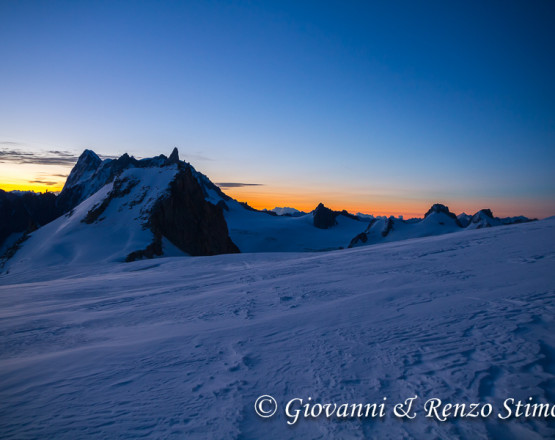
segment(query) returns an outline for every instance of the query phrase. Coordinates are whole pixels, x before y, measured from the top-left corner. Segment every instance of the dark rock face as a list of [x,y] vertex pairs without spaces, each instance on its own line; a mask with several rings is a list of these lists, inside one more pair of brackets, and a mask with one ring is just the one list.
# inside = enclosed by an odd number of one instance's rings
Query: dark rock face
[[143,250],[134,251],[127,255],[125,261],[130,262],[143,259],[151,259],[157,256],[161,256],[163,253],[161,237],[159,235],[155,235],[152,242]]
[[167,165],[180,163],[179,162],[179,158],[178,149],[176,148],[175,147],[172,151],[172,152],[166,162]]
[[314,226],[321,229],[327,229],[337,224],[336,217],[340,214],[326,207],[321,203],[320,203],[314,211],[313,214],[313,218]]
[[213,205],[204,199],[203,189],[193,174],[189,165],[183,165],[170,186],[170,192],[168,196],[158,201],[151,212],[150,226],[155,236],[164,236],[180,249],[194,256],[223,254],[228,253],[236,253],[240,251],[230,238],[226,222],[221,207]]
[[349,248],[351,248],[358,244],[359,242],[364,243],[366,243],[368,240],[368,235],[364,232],[363,232],[359,234],[352,239],[348,247]]
[[391,217],[389,218],[388,218],[381,233],[382,237],[386,237],[393,228],[394,224],[394,221],[392,217]]
[[58,217],[59,213],[56,208],[56,195],[52,193],[34,193],[30,192],[24,193],[6,192],[0,189],[0,246],[4,242],[7,237],[13,233],[25,232],[29,232],[52,221]]
[[474,216],[475,217],[479,215],[481,213],[485,216],[491,219],[495,219],[494,218],[492,211],[489,209],[481,209],[481,210],[477,212]]
[[353,220],[362,221],[358,216],[351,214],[345,210],[339,211],[334,211],[326,207],[321,203],[320,203],[313,212],[313,220],[314,226],[323,229],[327,229],[336,225],[337,225],[337,217],[340,215]]

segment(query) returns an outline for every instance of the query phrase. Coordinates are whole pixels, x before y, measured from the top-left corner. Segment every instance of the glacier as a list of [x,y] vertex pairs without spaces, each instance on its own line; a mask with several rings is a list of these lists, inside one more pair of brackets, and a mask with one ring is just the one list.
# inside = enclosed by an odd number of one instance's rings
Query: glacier
[[[473,230],[320,253],[249,253],[199,257],[170,257],[124,263],[104,260],[93,263],[38,265],[0,276],[0,437],[4,439],[39,438],[219,438],[223,439],[414,438],[554,438],[555,426],[552,418],[454,418],[443,422],[424,417],[423,402],[436,398],[443,402],[489,404],[499,410],[506,398],[554,404],[555,391],[555,219]],[[290,426],[284,404],[295,398],[323,403],[400,402],[415,395],[417,416],[413,421],[394,418],[388,408],[386,417],[339,420],[324,417],[302,419]],[[273,395],[279,407],[272,418],[258,417],[253,406],[258,396]]]

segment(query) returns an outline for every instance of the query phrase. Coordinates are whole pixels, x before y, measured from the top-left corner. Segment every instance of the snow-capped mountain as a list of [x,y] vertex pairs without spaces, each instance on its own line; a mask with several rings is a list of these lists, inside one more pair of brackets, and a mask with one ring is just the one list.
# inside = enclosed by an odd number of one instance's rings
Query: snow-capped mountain
[[280,216],[286,215],[293,216],[298,216],[305,215],[306,213],[295,208],[289,207],[276,207],[270,210],[270,211],[275,213]]
[[371,220],[366,230],[353,238],[349,247],[402,240],[443,234],[473,229],[531,221],[525,217],[514,217],[501,219],[493,216],[490,209],[482,209],[472,216],[464,214],[457,216],[451,212],[447,206],[440,204],[434,204],[425,215],[423,219],[416,219],[404,220],[392,217],[387,219],[379,218]]
[[100,160],[96,154],[87,150],[81,156],[71,173],[58,201],[69,211],[55,220],[32,233],[6,265],[8,270],[13,267],[25,268],[29,265],[85,264],[94,261],[129,261],[163,255],[207,255],[238,252],[237,248],[230,239],[221,206],[211,203],[207,199],[218,195],[219,189],[208,183],[207,179],[188,164],[179,160],[176,149],[168,159],[164,156],[140,161],[125,155],[116,160]]

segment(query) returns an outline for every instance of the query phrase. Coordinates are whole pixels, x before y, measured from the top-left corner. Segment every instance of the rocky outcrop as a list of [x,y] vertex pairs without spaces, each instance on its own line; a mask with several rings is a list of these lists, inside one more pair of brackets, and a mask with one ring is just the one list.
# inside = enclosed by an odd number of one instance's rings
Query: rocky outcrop
[[236,253],[240,251],[230,238],[222,207],[214,205],[205,200],[202,187],[193,174],[190,165],[181,165],[178,173],[170,185],[170,190],[168,196],[161,199],[157,202],[152,210],[150,218],[150,227],[155,235],[164,236],[180,249],[194,256],[230,253]]
[[327,229],[336,225],[337,225],[337,217],[340,215],[353,220],[362,221],[358,216],[351,214],[345,210],[339,211],[335,211],[325,207],[321,202],[312,213],[313,215],[313,223],[315,227],[322,229]]
[[492,211],[489,209],[481,209],[473,216],[475,217],[480,216],[484,216],[490,219],[494,219],[494,217]]
[[327,229],[337,224],[336,219],[339,213],[330,209],[325,207],[321,202],[313,212],[313,223],[315,227],[322,229]]
[[358,244],[361,243],[365,244],[368,240],[368,236],[364,231],[353,238],[348,246],[348,248],[352,248]]
[[151,259],[156,256],[160,256],[163,254],[162,241],[160,235],[155,235],[152,242],[143,250],[134,251],[130,253],[126,256],[125,262],[130,262],[143,259]]
[[394,223],[394,219],[395,218],[391,217],[386,220],[383,230],[381,232],[382,237],[386,237],[393,229]]

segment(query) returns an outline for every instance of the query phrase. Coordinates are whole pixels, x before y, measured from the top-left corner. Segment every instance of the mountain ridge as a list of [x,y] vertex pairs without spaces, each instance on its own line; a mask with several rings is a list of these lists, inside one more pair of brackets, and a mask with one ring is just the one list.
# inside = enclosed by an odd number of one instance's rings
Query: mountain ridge
[[[83,260],[82,256],[89,254],[89,258],[110,258],[116,261],[129,261],[178,253],[195,256],[242,252],[323,251],[460,231],[530,221],[526,217],[496,218],[489,209],[480,210],[472,216],[464,214],[456,216],[444,204],[434,204],[421,220],[351,214],[346,211],[334,211],[320,203],[311,213],[303,213],[292,208],[276,208],[271,211],[257,210],[228,196],[205,175],[199,172],[190,164],[180,160],[178,151],[175,147],[168,157],[162,154],[151,158],[137,159],[126,153],[116,159],[101,159],[94,151],[87,149],[80,155],[59,195],[49,197],[50,216],[32,227],[18,226],[20,237],[30,235],[31,239],[17,245],[29,249],[43,249],[42,258],[47,260],[52,257],[45,248],[44,243],[51,243],[53,253],[58,256],[65,253],[68,261]],[[109,226],[121,230],[121,253],[106,242],[106,252],[90,242],[89,235],[96,234],[100,242],[113,236]],[[77,210],[80,217],[78,222],[70,220]],[[92,246],[96,252],[88,251],[85,246]],[[46,226],[52,238],[42,231]],[[41,236],[42,243],[32,236]],[[25,218],[17,220],[21,223],[29,220]],[[56,229],[48,225],[55,222]],[[33,253],[24,250],[22,255]]]

